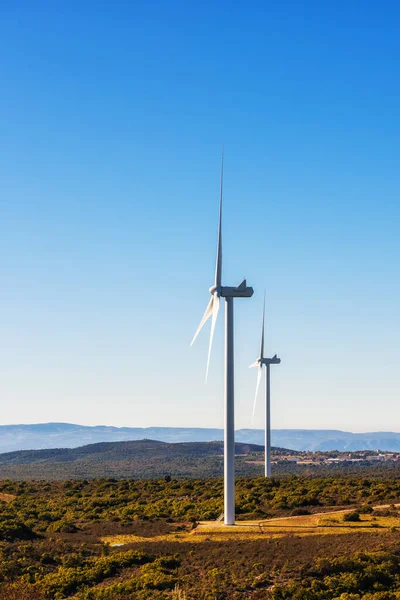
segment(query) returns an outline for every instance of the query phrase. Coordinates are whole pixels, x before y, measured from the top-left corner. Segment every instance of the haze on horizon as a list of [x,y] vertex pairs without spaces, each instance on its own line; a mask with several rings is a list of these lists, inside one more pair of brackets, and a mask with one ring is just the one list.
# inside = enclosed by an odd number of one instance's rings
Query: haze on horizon
[[221,144],[225,144],[224,279],[239,283],[244,275],[256,292],[250,301],[236,302],[236,428],[263,427],[261,395],[254,423],[250,423],[256,376],[249,367],[258,351],[263,291],[267,287],[266,352],[282,357],[282,364],[272,372],[273,429],[339,429],[347,431],[400,431],[398,414],[400,346],[399,128],[400,82],[397,74],[400,55],[399,4],[353,1],[350,6],[310,1],[303,7],[293,0],[275,4],[256,1],[248,7],[206,2],[197,7],[175,2],[155,7],[142,2],[111,5],[107,3],[56,6],[42,1],[4,4],[0,26],[2,73],[0,157],[1,187],[0,213],[1,283],[0,389],[3,423],[65,422],[140,427],[152,426],[221,427],[223,420],[222,370],[223,318],[217,324],[208,384],[204,383],[209,328],[204,329],[193,348],[188,347],[207,301],[214,272]]

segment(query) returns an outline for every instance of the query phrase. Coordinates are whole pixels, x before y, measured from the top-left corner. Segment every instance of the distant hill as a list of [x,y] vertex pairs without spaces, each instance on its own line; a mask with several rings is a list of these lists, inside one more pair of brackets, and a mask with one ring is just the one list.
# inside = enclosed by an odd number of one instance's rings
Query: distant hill
[[[207,478],[222,477],[224,444],[220,441],[206,442],[179,442],[171,443],[145,439],[131,441],[95,443],[76,448],[61,448],[34,450],[23,450],[0,454],[0,480],[59,480],[104,478],[157,479],[169,475],[173,477]],[[398,461],[383,460],[378,463],[367,459],[355,462],[348,460],[348,453],[343,454],[346,461],[319,463],[320,455],[309,453],[305,457],[317,459],[312,465],[306,461],[303,466],[292,460],[293,451],[273,446],[272,453],[279,463],[273,465],[273,475],[284,475],[331,476],[336,474],[379,475],[390,472],[398,475]],[[235,443],[235,471],[237,476],[262,476],[264,468],[264,446],[245,443]]]
[[[0,454],[0,466],[15,464],[22,464],[68,462],[87,458],[98,461],[135,460],[143,456],[148,457],[150,452],[153,458],[160,456],[165,460],[169,458],[195,457],[199,458],[209,456],[223,456],[223,442],[194,443],[168,443],[146,439],[141,440],[122,442],[105,442],[87,445],[76,448],[61,448],[38,450],[25,450]],[[235,443],[235,455],[241,455],[264,451],[264,447],[252,444]]]
[[[67,448],[18,451],[0,454],[0,479],[59,479],[105,477],[120,477],[143,478],[161,477],[166,475],[207,477],[223,476],[223,442],[199,442],[169,443],[151,440],[138,440],[122,442],[103,442],[76,448]],[[238,473],[257,474],[261,471],[260,463],[249,464],[239,460],[259,454],[263,458],[263,447],[257,445],[236,443],[235,450],[237,461]]]
[[[47,423],[27,425],[0,425],[0,452],[9,452],[17,450],[56,448],[73,448],[99,442],[110,442],[149,439],[171,443],[220,441],[224,438],[222,429],[200,428],[180,428],[162,427],[140,428],[101,426],[86,426],[64,423]],[[297,450],[325,451],[332,450],[346,451],[373,450],[400,451],[400,433],[387,432],[359,433],[344,432],[339,430],[314,430],[287,429],[272,431],[272,445]],[[241,429],[236,431],[236,442],[264,445],[264,434],[262,430],[250,429]]]

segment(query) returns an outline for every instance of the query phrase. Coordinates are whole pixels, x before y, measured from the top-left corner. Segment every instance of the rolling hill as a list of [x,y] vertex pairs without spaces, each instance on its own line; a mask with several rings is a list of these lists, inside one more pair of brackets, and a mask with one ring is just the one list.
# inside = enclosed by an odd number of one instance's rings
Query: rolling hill
[[[67,448],[18,451],[0,454],[0,479],[81,479],[97,477],[157,478],[167,475],[183,477],[208,477],[223,476],[223,442],[209,442],[169,443],[151,440],[138,440],[123,442],[103,442],[76,448]],[[237,457],[245,457],[251,454],[263,454],[263,447],[255,445],[237,443],[235,449]],[[238,472],[255,473],[259,474],[260,466],[238,463]]]

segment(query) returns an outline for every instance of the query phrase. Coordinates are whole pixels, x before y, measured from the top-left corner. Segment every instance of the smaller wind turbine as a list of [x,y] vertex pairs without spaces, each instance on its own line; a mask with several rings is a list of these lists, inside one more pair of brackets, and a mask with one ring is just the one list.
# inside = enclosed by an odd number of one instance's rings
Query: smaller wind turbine
[[257,367],[258,369],[256,390],[253,408],[253,414],[252,419],[254,420],[255,409],[262,373],[262,368],[264,364],[266,367],[265,390],[266,403],[265,410],[265,477],[271,477],[271,430],[270,407],[270,364],[280,364],[281,360],[276,354],[271,358],[264,358],[264,334],[265,312],[265,294],[262,320],[262,327],[260,353],[259,358],[248,368]]

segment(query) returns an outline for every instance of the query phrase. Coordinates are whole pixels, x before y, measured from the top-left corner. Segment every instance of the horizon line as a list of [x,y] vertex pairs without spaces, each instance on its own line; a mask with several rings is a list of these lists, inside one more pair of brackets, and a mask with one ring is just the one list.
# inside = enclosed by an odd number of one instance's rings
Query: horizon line
[[[91,425],[61,421],[47,421],[49,422],[29,423],[12,423],[0,424],[0,427],[24,427],[46,425],[68,425],[78,427],[96,428],[101,427],[117,429],[139,429],[143,430],[150,429],[185,429],[208,430],[223,430],[223,427],[215,427],[210,426],[206,427],[192,426],[182,426],[176,425],[172,426],[166,425],[135,426],[129,425],[113,425],[101,424]],[[345,433],[355,435],[362,435],[375,433],[384,434],[393,434],[400,435],[400,431],[386,430],[372,430],[355,432],[344,429],[312,428],[298,428],[293,427],[289,428],[274,428],[270,431],[299,431],[310,432],[317,431]],[[234,430],[236,431],[264,431],[263,428],[241,427]]]

